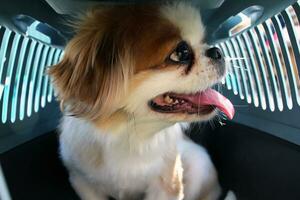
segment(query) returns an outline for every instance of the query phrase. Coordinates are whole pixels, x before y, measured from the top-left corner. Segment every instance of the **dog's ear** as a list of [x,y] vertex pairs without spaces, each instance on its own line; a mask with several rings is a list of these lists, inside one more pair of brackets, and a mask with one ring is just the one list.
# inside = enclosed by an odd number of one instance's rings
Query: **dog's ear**
[[102,14],[95,12],[89,14],[78,26],[77,33],[69,42],[65,49],[64,56],[60,62],[50,68],[49,73],[53,77],[53,82],[57,90],[59,99],[63,104],[65,109],[73,115],[93,119],[108,115],[116,109],[118,109],[118,102],[126,89],[126,82],[129,78],[131,67],[124,63],[127,56],[125,55],[124,46],[120,41],[121,39],[109,29],[109,22],[105,21],[105,16],[98,16]]

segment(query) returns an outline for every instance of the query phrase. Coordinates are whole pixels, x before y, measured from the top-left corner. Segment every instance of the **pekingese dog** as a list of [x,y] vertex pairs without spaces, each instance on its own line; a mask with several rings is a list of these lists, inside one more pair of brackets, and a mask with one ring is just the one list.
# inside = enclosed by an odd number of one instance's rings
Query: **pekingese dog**
[[63,161],[69,171],[71,184],[82,200],[106,200],[111,197],[120,200],[144,199],[149,200],[217,200],[221,192],[216,171],[205,149],[185,137],[181,125],[177,122],[189,122],[210,120],[219,110],[232,119],[235,110],[229,100],[211,88],[223,78],[226,72],[224,57],[219,49],[205,44],[203,40],[205,30],[202,24],[198,10],[189,4],[176,2],[160,5],[107,6],[93,9],[77,22],[76,33],[66,46],[63,60],[49,70],[63,108],[66,113],[61,122],[60,150]]

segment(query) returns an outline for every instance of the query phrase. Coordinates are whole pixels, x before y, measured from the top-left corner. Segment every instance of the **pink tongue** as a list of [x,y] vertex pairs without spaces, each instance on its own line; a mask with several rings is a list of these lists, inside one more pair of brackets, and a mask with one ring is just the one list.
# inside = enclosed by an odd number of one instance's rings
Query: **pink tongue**
[[200,93],[198,93],[194,95],[188,96],[188,99],[195,104],[199,105],[200,106],[207,105],[211,105],[215,106],[221,111],[230,119],[232,119],[235,113],[234,107],[230,101],[225,97],[218,92],[212,89],[208,89]]

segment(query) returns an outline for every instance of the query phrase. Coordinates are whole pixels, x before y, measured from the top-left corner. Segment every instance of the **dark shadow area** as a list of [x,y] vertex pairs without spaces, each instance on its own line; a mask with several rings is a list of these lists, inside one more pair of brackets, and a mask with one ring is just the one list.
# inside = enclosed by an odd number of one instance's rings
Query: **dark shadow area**
[[225,188],[233,190],[237,194],[238,200],[296,200],[300,199],[300,192],[299,188],[300,176],[300,147],[270,135],[242,125],[229,122],[224,126],[212,128],[209,125],[199,134],[199,125],[195,125],[190,132],[190,136],[196,141],[206,146],[217,168],[222,186]]
[[20,146],[0,155],[0,160],[11,195],[13,200],[75,200],[79,199],[69,184],[67,173],[60,160],[58,154],[58,144],[57,135],[54,131],[43,136],[37,138]]

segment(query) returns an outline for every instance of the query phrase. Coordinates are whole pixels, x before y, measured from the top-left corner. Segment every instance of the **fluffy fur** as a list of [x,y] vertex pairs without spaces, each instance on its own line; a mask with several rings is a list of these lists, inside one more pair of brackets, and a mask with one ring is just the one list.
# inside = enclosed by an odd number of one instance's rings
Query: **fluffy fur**
[[[66,47],[63,60],[58,64],[52,67],[50,71],[60,99],[67,114],[63,118],[61,125],[60,148],[62,159],[69,170],[71,183],[80,197],[85,200],[105,200],[110,196],[122,200],[144,199],[149,200],[216,200],[220,194],[220,188],[217,178],[217,173],[206,151],[200,146],[193,143],[183,135],[181,126],[176,122],[186,122],[207,120],[214,116],[215,112],[208,114],[166,114],[155,112],[149,107],[148,102],[157,96],[169,91],[181,93],[192,93],[203,90],[213,85],[222,78],[217,69],[204,54],[208,47],[203,42],[204,31],[198,11],[191,6],[184,3],[173,3],[164,5],[124,6],[97,8],[88,13],[77,23],[76,34]],[[177,65],[165,61],[180,41],[187,41],[194,54],[194,60],[191,66]]]

